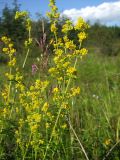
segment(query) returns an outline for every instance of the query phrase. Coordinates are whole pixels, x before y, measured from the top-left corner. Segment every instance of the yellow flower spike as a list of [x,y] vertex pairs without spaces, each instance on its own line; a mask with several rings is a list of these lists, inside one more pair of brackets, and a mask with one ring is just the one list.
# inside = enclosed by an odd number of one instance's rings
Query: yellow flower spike
[[10,52],[9,50],[11,57],[16,51],[16,49],[12,48],[11,50],[10,48]]
[[60,17],[60,13],[58,13],[58,9],[55,4],[55,1],[54,0],[50,0],[49,6],[51,10],[51,12],[49,12],[45,15],[47,15],[48,18],[49,16],[49,18],[52,23],[57,22],[59,17]]
[[80,87],[76,87],[78,88],[71,88],[71,96],[75,96],[80,94]]
[[70,67],[67,69],[67,73],[71,75],[77,74],[75,73],[77,72],[76,69],[74,67]]
[[70,41],[69,41],[65,43],[65,47],[68,49],[73,50],[77,47],[76,46],[71,39]]
[[[55,53],[57,56],[60,56],[64,53],[62,49],[57,49]],[[55,56],[55,58],[56,58],[56,57]]]
[[25,47],[29,47],[32,43],[33,39],[32,41],[32,38],[29,38],[27,41],[26,39],[24,43]]
[[37,121],[37,123],[41,121],[41,114],[37,113],[35,113],[31,116],[31,120],[32,118],[36,123]]
[[24,11],[19,12],[21,11],[17,11],[15,15],[15,19],[17,19],[28,16],[28,12]]
[[51,74],[56,72],[56,68],[50,68],[49,70],[49,74],[50,72]]
[[46,113],[49,107],[49,104],[46,102],[45,102],[41,110]]
[[58,93],[59,91],[58,87],[56,87],[53,89],[53,93]]
[[18,71],[15,76],[15,80],[18,82],[22,81],[23,77],[23,75],[22,77]]
[[7,73],[5,75],[9,80],[13,80],[14,79],[14,75]]
[[65,21],[67,22],[62,26],[62,31],[63,33],[67,33],[69,31],[73,29],[73,26],[71,21],[69,20]]
[[7,46],[10,48],[14,47],[13,46],[13,44],[11,43]]
[[90,28],[89,27],[89,26],[84,20],[82,17],[79,17],[77,21],[77,22],[74,27],[76,31],[77,30],[82,30]]
[[4,35],[1,39],[1,41],[5,43],[6,45],[11,42],[11,39],[5,36]]
[[69,40],[67,36],[64,36],[63,38],[64,42],[68,42]]
[[49,80],[48,82],[47,80],[43,82],[43,85],[45,89],[49,84]]
[[60,17],[60,13],[56,13],[55,15],[54,13],[54,18],[57,19]]
[[[27,18],[26,21],[26,28],[29,32],[31,29],[31,24],[32,22],[30,18]],[[29,41],[29,43],[30,43],[30,42]]]
[[70,64],[70,62],[65,62],[63,65],[64,68],[67,68]]
[[85,48],[83,48],[80,50],[80,54],[83,56],[87,54],[88,52],[89,51]]
[[54,5],[53,4],[52,9],[54,12],[58,10],[58,8]]
[[12,60],[8,62],[8,66],[12,67],[15,66],[16,62],[16,58],[13,58]]
[[9,51],[9,49],[7,48],[3,48],[2,51],[6,53],[10,52]]
[[38,125],[36,124],[32,125],[30,125],[31,132],[34,133],[35,133],[38,128]]
[[79,41],[82,42],[82,40],[86,39],[87,37],[86,33],[84,32],[80,32],[78,35]]
[[51,32],[56,33],[57,29],[55,22],[54,24],[51,24]]
[[64,102],[62,104],[63,109],[69,109],[69,107],[68,103]]
[[1,39],[3,42],[7,41],[7,37],[5,36],[4,35]]

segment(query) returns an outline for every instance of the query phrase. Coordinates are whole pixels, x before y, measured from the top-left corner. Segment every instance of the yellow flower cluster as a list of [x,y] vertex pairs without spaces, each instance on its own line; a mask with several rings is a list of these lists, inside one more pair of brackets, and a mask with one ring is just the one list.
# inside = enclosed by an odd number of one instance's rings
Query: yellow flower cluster
[[82,17],[79,17],[77,21],[77,23],[76,23],[74,28],[77,30],[82,30],[90,28],[89,27],[89,26],[84,20]]
[[54,24],[51,24],[51,32],[56,33],[57,29],[55,22]]
[[15,57],[10,61],[8,62],[8,66],[12,67],[15,66],[16,62],[16,58]]
[[29,17],[28,12],[24,11],[21,12],[17,11],[15,17],[16,20],[20,18],[24,18],[24,22],[25,22],[26,29],[28,32],[28,37],[25,41],[24,44],[27,49],[26,57],[25,58],[23,64],[23,68],[24,68],[29,54],[30,50],[31,49],[29,49],[31,45],[33,40],[32,41],[31,34],[32,22],[30,18]]
[[53,89],[53,93],[58,93],[59,91],[58,87],[56,87]]
[[74,41],[70,40],[69,41],[65,43],[66,50],[67,49],[73,50],[77,47],[76,46],[73,42]]
[[17,11],[15,15],[15,19],[18,20],[16,19],[24,18],[25,19],[26,27],[27,31],[31,30],[31,22],[32,22],[28,15],[28,12],[26,11],[20,11],[22,12],[18,11]]
[[[3,53],[7,55],[9,59],[8,65],[9,67],[9,73],[7,73],[5,74],[9,81],[9,85],[8,89],[7,93],[8,92],[7,96],[6,100],[7,98],[7,103],[9,104],[10,99],[11,85],[11,80],[15,79],[14,78],[14,75],[12,73],[12,69],[15,68],[16,60],[16,58],[14,57],[16,50],[15,48],[14,50],[14,46],[10,38],[9,38],[5,36],[4,35],[1,39],[1,40],[4,44],[4,47],[2,51],[3,51]],[[4,100],[5,98],[5,96],[3,95]]]
[[11,39],[5,36],[4,36],[0,39],[6,44],[7,44],[11,42]]
[[46,113],[49,107],[49,106],[48,102],[45,102],[41,110]]
[[70,20],[66,20],[66,22],[62,27],[62,31],[63,33],[67,33],[69,31],[73,29],[73,25],[71,21]]
[[67,70],[67,76],[68,74],[71,78],[71,76],[76,76],[77,71],[76,70],[74,67],[69,67]]
[[[2,37],[5,46],[2,51],[9,57],[8,67],[10,72],[5,74],[8,80],[9,80],[7,85],[2,88],[4,88],[2,93],[3,101],[4,105],[0,114],[4,119],[8,119],[12,120],[15,119],[17,126],[15,133],[16,141],[18,147],[23,155],[23,159],[25,159],[26,152],[30,149],[32,149],[33,154],[39,153],[40,156],[32,159],[43,159],[43,156],[41,156],[41,153],[45,154],[44,159],[46,158],[48,147],[51,151],[51,139],[56,146],[55,147],[59,146],[61,135],[65,134],[64,130],[67,130],[68,125],[66,122],[66,118],[69,114],[72,103],[73,97],[80,95],[80,88],[75,86],[74,83],[77,76],[77,64],[78,58],[80,58],[87,54],[87,49],[81,48],[81,44],[83,40],[87,37],[85,30],[89,27],[85,21],[81,18],[79,18],[77,24],[76,22],[75,27],[70,20],[66,20],[62,27],[61,32],[63,36],[59,39],[57,31],[58,31],[57,24],[59,16],[58,10],[55,4],[55,0],[50,0],[51,12],[47,14],[50,19],[51,23],[51,31],[54,35],[50,43],[54,46],[53,53],[54,51],[53,66],[49,70],[49,81],[45,80],[37,79],[33,82],[32,81],[28,84],[25,84],[24,78],[20,71],[16,68],[16,59],[14,55],[16,51],[13,44],[10,39],[6,37]],[[27,47],[28,51],[24,62],[24,66],[29,52],[29,48],[32,43],[31,33],[31,21],[28,17],[28,12],[16,12],[15,20],[16,19],[24,17],[26,28],[29,34],[28,38],[25,42],[25,46]],[[69,38],[69,33],[72,29],[77,30],[77,32],[79,47],[75,42],[75,41]],[[4,130],[4,125],[2,125],[2,126]]]
[[[71,85],[71,81],[74,81],[77,77],[77,68],[76,70],[77,62],[78,58],[81,58],[87,54],[87,49],[83,48],[81,48],[82,41],[87,38],[87,34],[86,34],[85,30],[89,28],[89,25],[81,18],[80,17],[75,25],[74,26],[70,20],[66,20],[62,27],[61,32],[63,36],[59,39],[57,31],[57,22],[56,17],[54,17],[55,12],[57,8],[55,6],[55,10],[53,9],[56,1],[50,0],[51,14],[48,14],[48,16],[51,20],[52,24],[51,25],[51,30],[54,34],[54,39],[52,39],[54,50],[54,54],[55,56],[53,60],[54,62],[54,66],[52,66],[49,70],[50,75],[54,78],[54,82],[57,86],[52,89],[52,99],[54,104],[55,104],[59,114],[58,113],[56,121],[59,119],[61,126],[58,127],[65,129],[67,126],[67,124],[62,122],[65,117],[66,113],[69,113],[71,99],[76,96],[80,94],[80,88]],[[79,46],[71,39],[69,37],[69,32],[73,30],[78,30],[76,31],[77,33]],[[52,136],[57,139],[59,135],[59,129],[57,130],[58,125],[57,127],[56,125],[56,131],[54,127]],[[61,119],[58,118],[61,117]]]
[[80,54],[83,56],[87,54],[88,52],[89,51],[85,48],[83,48],[80,50]]
[[[6,85],[5,84],[4,89],[2,92],[2,96],[4,99],[6,103],[8,96],[8,85]],[[4,109],[6,109],[5,107]]]
[[32,43],[33,39],[32,41],[32,38],[29,38],[27,41],[26,39],[24,43],[25,47],[29,47]]
[[24,11],[19,12],[21,11],[17,11],[15,17],[15,19],[24,18],[22,17],[27,17],[28,16],[28,12]]
[[82,42],[82,40],[86,39],[87,37],[85,32],[80,32],[78,35],[79,41]]
[[16,51],[14,48],[13,43],[12,45],[11,39],[5,36],[4,35],[1,39],[1,40],[5,45],[5,46],[2,50],[4,53],[9,55],[10,58]]
[[74,96],[81,94],[80,93],[80,87],[75,87],[77,88],[71,88],[71,95]]
[[50,0],[49,6],[51,10],[50,12],[47,12],[47,15],[52,22],[56,22],[58,19],[60,15],[60,13],[58,13],[58,9],[55,4],[55,0]]

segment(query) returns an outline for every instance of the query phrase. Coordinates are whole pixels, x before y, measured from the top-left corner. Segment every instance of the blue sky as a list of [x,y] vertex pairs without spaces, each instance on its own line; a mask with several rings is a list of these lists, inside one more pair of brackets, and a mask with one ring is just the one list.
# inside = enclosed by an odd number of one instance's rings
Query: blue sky
[[[100,4],[104,2],[106,1],[105,0],[58,0],[56,2],[56,4],[61,12],[64,10],[74,8],[78,9],[88,6],[92,6],[96,5],[95,6]],[[34,16],[36,12],[41,12],[39,13],[45,14],[46,10],[47,12],[49,8],[48,9],[49,0],[18,0],[19,3],[22,4],[21,7],[21,9],[26,10],[26,9],[30,11]],[[106,0],[107,1],[106,2],[110,2],[110,0]]]
[[[76,21],[76,18],[79,16],[83,16],[86,20],[91,19],[92,23],[100,18],[100,22],[102,20],[103,23],[112,24],[118,24],[119,22],[119,18],[117,23],[115,17],[115,16],[117,17],[119,13],[117,12],[116,14],[115,10],[117,9],[120,13],[120,1],[118,0],[57,0],[57,2],[56,3],[59,9],[59,11],[65,14],[70,17],[73,21]],[[48,6],[49,0],[18,0],[18,3],[21,4],[20,10],[26,10],[30,12],[32,18],[35,18],[37,12],[42,14],[45,15],[46,11],[50,10],[49,9]],[[6,2],[10,7],[12,4],[13,0],[0,0],[0,13]],[[114,15],[110,13],[111,11],[111,9],[115,12]],[[114,18],[114,22],[112,22],[112,18]],[[109,13],[108,11],[109,9]],[[111,15],[111,19],[110,18]]]
[[[57,0],[56,3],[60,11],[62,12],[63,10],[75,8],[78,9],[83,8],[87,6],[96,6],[104,2],[113,2],[116,0]],[[32,16],[35,16],[35,13],[38,12],[44,14],[45,14],[45,12],[49,10],[48,6],[49,2],[49,0],[18,0],[18,3],[21,4],[21,10],[26,10],[30,11]],[[10,7],[12,4],[13,0],[0,0],[0,9],[7,3]]]

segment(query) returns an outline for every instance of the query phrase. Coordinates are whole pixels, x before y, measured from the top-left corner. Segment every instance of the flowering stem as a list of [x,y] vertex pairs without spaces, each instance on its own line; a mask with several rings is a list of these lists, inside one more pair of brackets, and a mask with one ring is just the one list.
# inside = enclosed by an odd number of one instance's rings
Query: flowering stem
[[[70,77],[67,84],[65,92],[65,95],[67,91],[71,81],[71,77]],[[76,58],[74,65],[74,69],[76,67],[78,58],[76,57]]]
[[32,134],[31,132],[28,143],[24,152],[23,156],[23,160],[25,160],[26,155],[29,147],[32,135]]
[[[25,57],[22,68],[24,68],[29,54],[30,50],[28,47],[28,49]],[[28,33],[29,31],[29,35],[28,42],[30,42],[31,34],[31,29],[29,29]]]
[[43,160],[45,160],[47,153],[48,150],[53,136],[53,134],[57,125],[60,115],[60,114],[62,110],[62,106],[61,106],[58,112],[58,114],[53,128],[52,131],[49,142],[48,142],[45,153]]
[[30,50],[28,47],[28,49],[25,57],[22,68],[24,68],[29,54]]
[[[65,93],[66,93],[70,84],[71,78],[69,78],[66,88]],[[77,64],[78,58],[76,57],[74,65],[74,69],[75,68]],[[79,48],[80,50],[81,46],[82,43],[79,44]]]
[[[11,85],[11,79],[10,79],[8,92],[8,103],[10,99],[10,97]],[[10,67],[10,71],[9,72],[11,76],[12,70],[11,65]],[[10,63],[11,61],[11,54],[10,56]]]

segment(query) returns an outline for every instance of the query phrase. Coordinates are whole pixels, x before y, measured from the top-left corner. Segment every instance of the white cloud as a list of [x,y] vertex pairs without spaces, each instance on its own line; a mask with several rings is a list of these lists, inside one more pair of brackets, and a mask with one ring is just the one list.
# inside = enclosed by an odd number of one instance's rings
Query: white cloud
[[75,23],[78,17],[82,17],[86,20],[91,20],[89,21],[93,23],[97,21],[98,21],[102,23],[102,24],[111,25],[115,25],[115,24],[119,25],[120,23],[120,1],[115,1],[117,2],[105,2],[97,6],[88,6],[84,8],[78,9],[73,8],[73,9],[68,10],[64,10],[62,14],[63,14],[69,17],[70,17]]

